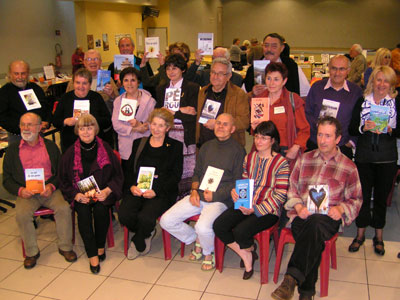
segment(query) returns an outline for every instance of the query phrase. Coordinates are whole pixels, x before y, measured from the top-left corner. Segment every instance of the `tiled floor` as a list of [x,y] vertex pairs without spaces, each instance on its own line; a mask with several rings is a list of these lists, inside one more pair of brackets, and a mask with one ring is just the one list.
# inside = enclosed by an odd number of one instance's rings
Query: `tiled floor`
[[[172,244],[173,260],[164,261],[161,233],[160,229],[153,241],[152,250],[147,256],[128,261],[123,254],[123,230],[116,222],[114,225],[115,247],[107,250],[107,259],[101,265],[101,272],[97,275],[90,274],[88,261],[78,233],[75,248],[79,257],[78,261],[72,264],[65,261],[57,252],[55,225],[52,221],[40,219],[37,233],[41,254],[36,267],[31,270],[24,270],[22,263],[23,259],[18,229],[15,220],[15,209],[10,209],[7,214],[0,213],[0,299],[61,299],[120,300],[129,299],[180,300],[202,299],[206,300],[271,299],[270,294],[278,286],[272,282],[275,254],[273,246],[270,253],[269,284],[261,285],[258,260],[255,265],[256,272],[251,280],[245,282],[241,279],[243,272],[239,267],[239,258],[229,249],[225,255],[224,272],[215,271],[205,272],[200,270],[200,264],[189,262],[187,258],[191,246],[186,247],[186,257],[180,258],[179,251],[180,243],[174,239]],[[339,300],[397,300],[400,296],[400,260],[396,257],[400,249],[400,225],[397,199],[388,210],[388,221],[385,230],[385,242],[386,254],[380,258],[373,252],[371,239],[373,232],[369,231],[369,237],[358,253],[348,253],[347,248],[353,237],[355,226],[347,228],[337,242],[338,270],[330,269],[329,296],[324,299]],[[286,247],[281,269],[280,283],[292,249],[290,245]],[[318,281],[316,299],[319,299],[319,283]],[[398,198],[398,191],[395,192],[394,200]],[[298,297],[297,291],[294,300]]]

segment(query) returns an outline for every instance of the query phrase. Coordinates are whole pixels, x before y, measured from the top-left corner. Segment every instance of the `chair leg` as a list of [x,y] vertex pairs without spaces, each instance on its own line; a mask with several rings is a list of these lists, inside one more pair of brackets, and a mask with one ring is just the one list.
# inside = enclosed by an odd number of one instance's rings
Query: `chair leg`
[[268,282],[269,256],[269,249],[270,243],[269,245],[270,236],[269,232],[267,232],[263,234],[260,234],[259,246],[260,262],[260,273],[261,271],[260,278],[261,284],[267,284]]
[[181,242],[181,250],[180,251],[181,257],[184,257],[185,251],[185,243]]
[[285,242],[284,232],[282,230],[279,240],[278,244],[278,248],[276,256],[276,260],[274,270],[274,276],[273,280],[275,284],[278,282],[279,273],[282,259]]
[[331,243],[327,241],[325,244],[325,249],[322,254],[321,256],[320,271],[320,297],[324,297],[328,295],[329,277],[330,257],[331,247]]
[[336,248],[336,240],[332,242],[331,247],[331,254],[330,252],[331,258],[331,264],[332,268],[336,270],[337,269],[337,265]]
[[275,251],[276,256],[278,252],[278,250],[279,238],[279,236],[278,229],[277,229],[273,232],[274,245]]
[[107,240],[108,248],[110,248],[114,247],[115,244],[114,243],[113,225],[112,218],[112,210],[111,208],[109,213],[110,217],[110,223],[107,234]]
[[71,212],[72,222],[72,243],[74,246],[75,242],[75,212],[73,208]]
[[171,249],[171,241],[170,234],[166,231],[163,228],[162,230],[163,247],[164,249],[164,258],[165,260],[169,260],[172,258]]
[[26,254],[24,246],[24,243],[21,237],[22,252],[24,258],[26,258]]
[[225,245],[221,240],[216,237],[215,238],[215,251],[216,269],[221,273],[223,270],[224,259],[225,249]]

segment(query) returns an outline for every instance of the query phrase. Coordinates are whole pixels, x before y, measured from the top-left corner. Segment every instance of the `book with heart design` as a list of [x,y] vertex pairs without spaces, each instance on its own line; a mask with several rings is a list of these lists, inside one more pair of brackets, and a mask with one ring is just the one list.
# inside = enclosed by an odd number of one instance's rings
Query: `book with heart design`
[[312,213],[327,214],[329,209],[329,186],[327,185],[309,185],[308,189],[309,191],[307,201],[307,209]]

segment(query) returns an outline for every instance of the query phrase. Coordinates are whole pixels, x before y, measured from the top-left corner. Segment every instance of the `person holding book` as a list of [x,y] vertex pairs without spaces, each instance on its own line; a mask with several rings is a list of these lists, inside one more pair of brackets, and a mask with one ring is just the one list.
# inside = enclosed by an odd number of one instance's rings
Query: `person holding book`
[[66,201],[73,204],[74,208],[78,215],[78,226],[80,234],[84,243],[86,253],[89,259],[90,269],[92,273],[97,274],[100,270],[100,263],[106,259],[105,244],[107,232],[110,224],[110,209],[122,196],[123,174],[120,162],[109,145],[97,136],[100,130],[95,117],[90,114],[84,114],[79,117],[74,126],[75,133],[79,138],[68,149],[63,155],[61,161],[59,168],[59,174],[60,188]]
[[[307,121],[304,108],[305,104],[298,94],[290,92],[284,87],[288,79],[288,71],[286,67],[283,63],[275,62],[270,62],[265,69],[265,82],[267,89],[260,94],[252,93],[255,98],[269,98],[269,120],[273,121],[279,131],[281,152],[279,152],[290,161],[294,162],[301,153],[305,150],[307,141],[310,135],[310,126]],[[253,119],[251,125],[254,130],[261,121]]]
[[[279,147],[280,139],[278,130],[272,121],[265,121],[256,126],[254,140],[256,151],[250,152],[245,158],[243,164],[243,171],[242,178],[247,179],[252,179],[254,184],[253,192],[251,202],[248,207],[243,206],[237,207],[231,207],[221,214],[215,221],[213,227],[216,236],[241,257],[241,266],[246,268],[242,279],[247,280],[251,278],[254,272],[254,263],[258,256],[256,252],[253,236],[260,232],[269,228],[278,222],[281,212],[282,206],[286,201],[289,182],[289,166],[287,160],[279,154]],[[231,191],[232,200],[236,203],[239,198],[238,192],[234,187]]]
[[152,110],[149,119],[151,133],[150,137],[143,137],[134,141],[131,154],[128,163],[128,167],[125,171],[125,180],[123,198],[118,212],[120,223],[128,228],[130,232],[134,233],[131,240],[127,256],[130,260],[134,259],[140,255],[145,255],[150,251],[152,238],[155,236],[155,228],[157,219],[169,208],[174,204],[178,195],[178,184],[182,176],[183,156],[183,148],[182,143],[169,137],[167,133],[172,128],[174,117],[168,110],[164,108]]
[[[192,189],[190,194],[179,201],[172,207],[161,217],[160,222],[161,227],[168,232],[187,245],[195,242],[195,246],[189,257],[190,261],[199,261],[204,257],[201,268],[202,270],[207,271],[215,269],[214,240],[215,235],[212,227],[215,219],[228,208],[234,205],[231,197],[230,192],[235,185],[235,181],[241,178],[242,170],[242,165],[245,154],[245,150],[232,136],[235,130],[234,119],[232,115],[224,113],[217,117],[215,124],[214,130],[216,138],[207,142],[200,148],[192,180]],[[184,222],[186,219],[199,214],[201,214],[194,228]]]
[[39,134],[42,124],[40,116],[34,113],[29,112],[22,115],[19,121],[22,140],[18,142],[11,143],[7,149],[3,162],[3,185],[8,192],[17,196],[16,205],[16,220],[25,248],[26,256],[24,260],[24,267],[31,270],[36,264],[37,260],[40,256],[40,252],[37,244],[35,227],[32,221],[34,213],[41,206],[52,209],[54,213],[58,238],[58,252],[69,262],[73,262],[77,260],[77,256],[73,250],[72,237],[71,211],[70,207],[65,201],[59,187],[59,181],[57,176],[60,157],[60,152],[56,144],[49,140],[42,138]]
[[73,80],[74,90],[71,91],[63,95],[55,110],[53,122],[54,126],[60,130],[61,143],[61,149],[63,153],[76,141],[77,137],[74,129],[78,119],[81,114],[89,113],[93,115],[99,125],[99,136],[103,138],[105,134],[104,130],[111,127],[111,116],[100,94],[90,89],[92,81],[92,73],[85,69],[80,69],[74,73]]
[[324,242],[332,238],[338,231],[341,224],[350,225],[358,214],[362,203],[362,194],[360,181],[356,166],[349,158],[342,154],[337,146],[341,137],[341,126],[338,120],[330,116],[326,116],[319,120],[317,126],[317,135],[318,149],[305,153],[298,159],[290,176],[289,184],[288,199],[284,206],[290,218],[292,232],[295,242],[294,249],[289,261],[287,271],[281,284],[271,295],[274,300],[291,300],[294,294],[294,290],[297,284],[301,300],[312,300],[315,294],[315,287],[318,277],[318,271],[321,260],[321,255],[324,249]]
[[[115,99],[112,117],[113,128],[118,135],[118,148],[121,156],[123,169],[126,169],[128,160],[131,154],[133,141],[142,137],[150,135],[149,125],[147,121],[150,114],[153,110],[156,104],[156,102],[148,91],[139,88],[141,80],[140,72],[136,69],[132,67],[127,67],[120,74],[120,80],[126,92]],[[122,106],[130,105],[130,101],[125,99],[136,100],[136,106],[129,106],[135,110],[131,112],[135,118],[128,120],[124,118],[120,119]]]
[[[397,161],[398,155],[396,143],[396,138],[400,138],[400,117],[399,113],[400,105],[400,97],[395,89],[396,83],[396,75],[392,68],[385,66],[380,66],[373,70],[363,97],[358,100],[355,106],[349,128],[349,132],[358,137],[355,158],[361,182],[364,201],[356,221],[357,229],[357,235],[349,247],[349,252],[357,252],[365,240],[365,233],[367,225],[375,228],[375,236],[373,240],[374,251],[379,255],[384,255],[383,230],[385,224],[387,199],[392,187],[394,177],[397,171]],[[371,211],[371,198],[373,196],[373,208]]]
[[195,165],[196,157],[195,132],[196,128],[197,102],[199,90],[199,85],[184,79],[183,75],[186,71],[187,67],[186,61],[179,53],[167,56],[165,63],[166,71],[169,81],[167,84],[157,86],[157,108],[166,107],[174,116],[174,124],[169,133],[169,137],[173,138],[183,143],[183,149],[184,161],[182,179],[180,183],[180,192],[190,190],[191,183],[191,179]]

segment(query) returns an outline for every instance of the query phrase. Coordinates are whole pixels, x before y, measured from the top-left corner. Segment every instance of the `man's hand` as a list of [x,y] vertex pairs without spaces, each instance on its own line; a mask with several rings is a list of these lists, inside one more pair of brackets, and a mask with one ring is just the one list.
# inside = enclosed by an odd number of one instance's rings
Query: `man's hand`
[[155,191],[153,190],[147,190],[143,193],[143,197],[147,199],[151,199],[155,197],[156,195]]
[[105,201],[108,196],[112,193],[112,190],[108,187],[106,187],[106,188],[100,191],[100,193],[97,193],[96,197],[98,200],[99,201]]
[[41,193],[39,194],[44,197],[49,197],[51,196],[53,192],[53,188],[52,188],[51,184],[46,184],[45,187],[44,191]]
[[338,206],[334,206],[329,208],[328,215],[328,216],[337,221],[338,220],[340,220],[344,212],[344,208],[339,205]]
[[180,109],[180,111],[185,114],[196,115],[197,113],[195,108],[190,106],[186,106],[188,107],[180,107],[179,111]]
[[192,190],[189,200],[190,202],[193,206],[200,207],[200,198],[199,194],[197,190]]
[[22,188],[20,194],[21,197],[25,199],[31,198],[34,194],[34,193],[30,191],[25,188]]
[[145,52],[143,56],[141,61],[140,68],[145,67],[146,64],[149,60],[149,58],[147,58],[148,52]]
[[214,119],[209,119],[204,125],[204,127],[208,128],[206,129],[214,130],[216,120]]
[[256,120],[252,122],[251,125],[252,129],[255,130],[256,128],[261,122],[260,120]]
[[233,202],[236,202],[238,200],[239,196],[236,191],[234,187],[231,191],[231,195]]
[[143,194],[143,192],[136,186],[132,185],[130,188],[131,193],[135,196],[141,197]]
[[157,54],[157,58],[161,67],[163,65],[165,64],[165,59],[164,55],[160,52]]
[[254,96],[257,96],[263,92],[267,89],[266,85],[258,84],[256,86],[255,84],[252,91]]
[[302,204],[299,203],[294,206],[294,207],[296,211],[298,216],[302,219],[307,219],[309,215],[311,215],[312,214],[308,211],[307,207]]
[[110,83],[108,83],[104,86],[103,91],[103,92],[111,98],[114,98],[113,95],[114,97],[113,92],[114,92]]
[[300,146],[296,144],[293,144],[293,146],[287,150],[286,151],[286,156],[284,156],[288,159],[292,160],[296,158],[299,150],[300,148]]
[[202,61],[203,57],[202,53],[204,52],[203,50],[199,49],[197,49],[195,53],[195,63],[196,65],[200,65]]
[[64,125],[69,126],[75,126],[75,125],[77,121],[74,117],[72,117],[64,119]]
[[204,192],[204,200],[208,202],[212,202],[213,198],[213,192],[210,191],[206,189]]

